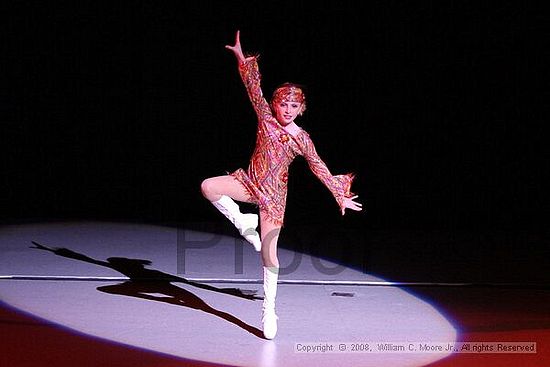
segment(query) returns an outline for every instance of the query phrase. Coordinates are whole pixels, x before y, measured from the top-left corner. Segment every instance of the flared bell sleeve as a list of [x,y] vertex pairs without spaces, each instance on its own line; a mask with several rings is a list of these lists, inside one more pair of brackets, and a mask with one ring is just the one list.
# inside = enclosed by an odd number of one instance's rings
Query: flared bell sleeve
[[340,209],[344,209],[344,198],[352,197],[355,194],[351,192],[351,186],[355,176],[354,172],[340,175],[332,175],[327,166],[319,156],[311,139],[307,133],[302,134],[301,144],[302,154],[308,164],[310,169],[315,175],[330,191],[336,200]]

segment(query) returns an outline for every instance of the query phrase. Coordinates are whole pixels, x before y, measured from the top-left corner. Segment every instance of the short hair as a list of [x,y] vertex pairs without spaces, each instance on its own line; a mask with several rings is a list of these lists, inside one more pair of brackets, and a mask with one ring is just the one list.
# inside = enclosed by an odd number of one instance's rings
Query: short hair
[[306,109],[306,99],[305,95],[303,91],[303,86],[295,83],[286,82],[277,87],[273,93],[271,100],[271,105],[273,109],[275,104],[283,100],[293,102],[298,102],[302,104],[300,114],[301,116]]

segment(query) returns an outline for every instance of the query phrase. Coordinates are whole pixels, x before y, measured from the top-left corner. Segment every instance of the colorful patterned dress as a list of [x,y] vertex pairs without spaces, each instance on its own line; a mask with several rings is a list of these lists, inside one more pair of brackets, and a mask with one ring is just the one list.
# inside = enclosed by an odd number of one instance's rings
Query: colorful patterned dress
[[343,198],[353,196],[350,190],[354,175],[350,174],[333,176],[316,152],[313,142],[307,132],[301,128],[296,135],[290,134],[278,123],[267,101],[263,96],[260,84],[261,79],[256,56],[239,65],[239,71],[258,118],[258,125],[256,145],[247,172],[241,168],[230,174],[243,185],[247,192],[250,200],[258,205],[260,209],[266,213],[269,220],[278,225],[283,225],[286,204],[288,171],[289,165],[297,155],[302,155],[306,160],[311,170],[333,194],[339,206],[343,209]]

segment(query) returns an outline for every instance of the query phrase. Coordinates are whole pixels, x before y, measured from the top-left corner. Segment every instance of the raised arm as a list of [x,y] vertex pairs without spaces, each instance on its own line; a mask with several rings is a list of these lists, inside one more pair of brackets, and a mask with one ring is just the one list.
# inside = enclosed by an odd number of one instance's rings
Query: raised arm
[[357,211],[362,211],[362,204],[361,204],[352,200],[359,197],[351,192],[351,185],[355,175],[351,173],[333,176],[324,162],[319,156],[311,139],[307,134],[301,134],[305,136],[302,146],[302,152],[311,170],[318,178],[331,192],[339,205],[342,215],[345,215],[345,209],[351,209]]
[[252,103],[258,117],[261,121],[272,116],[272,113],[268,103],[264,97],[261,88],[261,76],[257,61],[257,56],[253,56],[245,57],[243,53],[240,41],[240,32],[237,31],[234,45],[226,45],[225,48],[232,51],[237,59],[238,63],[239,72],[247,91],[249,98]]

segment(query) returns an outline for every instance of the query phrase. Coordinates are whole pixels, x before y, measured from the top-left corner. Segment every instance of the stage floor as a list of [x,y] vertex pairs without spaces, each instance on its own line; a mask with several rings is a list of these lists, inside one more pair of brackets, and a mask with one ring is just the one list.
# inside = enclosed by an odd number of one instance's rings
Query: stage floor
[[[529,355],[508,355],[507,361],[527,357],[525,365],[535,366],[547,355],[542,341],[548,340],[549,318],[544,306],[550,298],[546,289],[458,289],[430,287],[402,288],[386,284],[388,280],[322,259],[280,248],[281,273],[277,299],[280,332],[274,340],[264,340],[261,330],[261,265],[259,254],[249,245],[236,237],[176,228],[141,224],[96,222],[67,222],[2,226],[0,230],[0,298],[4,304],[2,308],[2,366],[36,365],[52,357],[51,365],[62,365],[63,355],[71,365],[133,365],[154,366],[199,365],[254,366],[420,366],[469,361],[472,356],[447,352],[427,353],[391,350],[401,346],[464,341],[466,336],[487,342],[489,335],[469,326],[467,319],[457,318],[463,309],[479,314],[480,307],[495,310],[496,304],[478,303],[480,299],[499,301],[508,296],[516,314],[524,323],[510,335],[508,325],[514,324],[514,316],[489,312],[476,323],[487,323],[485,330],[504,341],[538,342],[538,353]],[[494,330],[492,320],[506,318],[510,321],[499,330]],[[486,354],[482,358],[502,358],[502,355]],[[307,346],[316,348],[314,352],[305,353]]]

